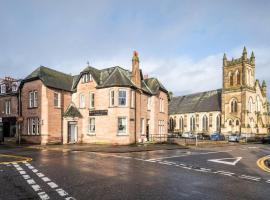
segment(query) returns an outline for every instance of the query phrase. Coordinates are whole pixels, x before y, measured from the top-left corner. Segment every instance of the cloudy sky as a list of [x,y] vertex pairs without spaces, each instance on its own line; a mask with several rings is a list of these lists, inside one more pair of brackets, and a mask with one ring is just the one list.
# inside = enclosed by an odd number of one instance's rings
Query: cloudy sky
[[22,78],[41,65],[48,66],[67,73],[78,74],[86,65],[88,60],[92,66],[99,68],[109,67],[117,65],[127,68],[131,68],[131,57],[134,50],[138,50],[143,72],[148,75],[158,77],[170,91],[177,95],[214,89],[221,88],[222,74],[222,56],[225,51],[228,58],[241,56],[242,48],[246,46],[249,54],[254,50],[256,58],[256,78],[266,80],[270,85],[270,1],[246,1],[190,0],[66,0],[0,0],[0,76],[10,76]]

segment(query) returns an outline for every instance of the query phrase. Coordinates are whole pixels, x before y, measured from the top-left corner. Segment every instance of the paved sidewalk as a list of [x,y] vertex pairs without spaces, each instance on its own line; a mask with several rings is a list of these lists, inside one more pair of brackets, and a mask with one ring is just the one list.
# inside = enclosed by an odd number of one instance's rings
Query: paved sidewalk
[[[150,151],[165,150],[184,149],[188,149],[188,147],[180,146],[182,145],[168,144],[147,144],[127,145],[114,145],[94,144],[75,144],[55,145],[15,145],[13,144],[12,146],[17,147],[45,150],[64,151],[77,151],[94,152],[115,153],[120,153],[137,152]],[[8,147],[9,146],[11,146],[9,143]]]

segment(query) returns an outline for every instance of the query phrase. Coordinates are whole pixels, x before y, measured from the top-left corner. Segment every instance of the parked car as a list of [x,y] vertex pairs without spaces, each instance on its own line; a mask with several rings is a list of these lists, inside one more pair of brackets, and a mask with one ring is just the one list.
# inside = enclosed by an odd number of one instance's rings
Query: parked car
[[268,136],[263,137],[261,141],[262,141],[263,144],[267,144],[266,143],[270,144],[270,135],[266,135]]
[[223,134],[217,133],[213,133],[212,135],[211,133],[210,139],[214,141],[218,141],[225,140],[225,136]]
[[232,134],[228,137],[228,141],[233,142],[239,142],[240,140],[240,135],[236,134]]
[[210,140],[210,135],[209,135],[205,133],[198,133],[197,135],[197,139],[202,140]]
[[182,137],[185,138],[195,138],[195,135],[191,132],[186,132],[182,134]]

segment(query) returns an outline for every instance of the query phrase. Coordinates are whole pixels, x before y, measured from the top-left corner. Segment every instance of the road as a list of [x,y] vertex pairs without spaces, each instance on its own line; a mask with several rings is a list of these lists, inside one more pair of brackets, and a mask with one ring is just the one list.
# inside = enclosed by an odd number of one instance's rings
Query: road
[[[270,199],[270,173],[264,171],[257,166],[256,161],[260,158],[270,154],[270,145],[234,145],[230,146],[173,150],[164,150],[147,152],[127,153],[98,153],[75,151],[68,152],[44,150],[37,150],[22,148],[11,148],[0,146],[0,188],[0,199],[6,200],[13,199],[75,199],[79,200],[106,199],[187,199],[197,200],[206,199],[212,200],[221,199],[243,200],[252,199]],[[8,161],[15,161],[9,165]]]

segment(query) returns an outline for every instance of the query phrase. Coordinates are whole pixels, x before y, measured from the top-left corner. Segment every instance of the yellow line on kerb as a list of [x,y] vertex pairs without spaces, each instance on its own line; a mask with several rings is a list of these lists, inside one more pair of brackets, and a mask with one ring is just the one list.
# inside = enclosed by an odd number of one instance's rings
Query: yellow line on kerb
[[32,161],[32,158],[28,157],[18,156],[14,155],[0,154],[0,158],[3,157],[13,158],[18,159],[18,160],[6,162],[0,162],[0,166],[2,164],[8,164],[19,163]]
[[268,156],[263,157],[258,160],[257,159],[257,164],[259,168],[263,169],[265,171],[270,173],[270,168],[266,166],[264,162],[266,161],[264,160],[270,159],[270,155]]

